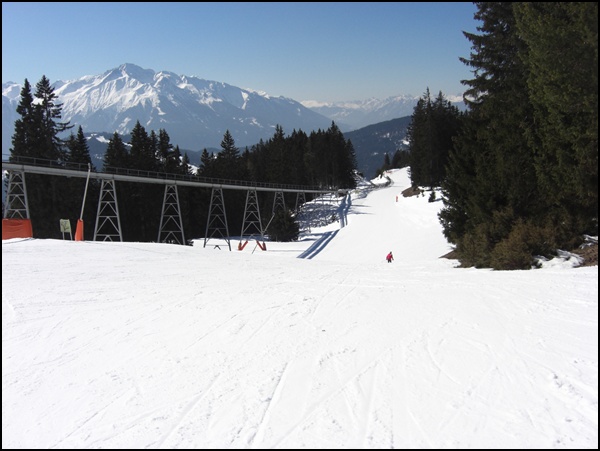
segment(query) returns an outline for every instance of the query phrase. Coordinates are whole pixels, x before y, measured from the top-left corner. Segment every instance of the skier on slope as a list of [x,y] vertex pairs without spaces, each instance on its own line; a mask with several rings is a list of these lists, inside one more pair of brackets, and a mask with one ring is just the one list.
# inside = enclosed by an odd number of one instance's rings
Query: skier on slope
[[390,251],[386,257],[387,262],[390,263],[392,262],[394,258],[393,257],[392,251]]

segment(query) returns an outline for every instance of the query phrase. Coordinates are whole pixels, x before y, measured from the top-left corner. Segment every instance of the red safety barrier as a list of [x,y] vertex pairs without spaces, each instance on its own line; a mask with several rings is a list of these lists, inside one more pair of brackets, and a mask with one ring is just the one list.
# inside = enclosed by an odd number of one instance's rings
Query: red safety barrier
[[2,240],[10,239],[15,238],[32,238],[33,236],[31,220],[29,219],[2,219]]

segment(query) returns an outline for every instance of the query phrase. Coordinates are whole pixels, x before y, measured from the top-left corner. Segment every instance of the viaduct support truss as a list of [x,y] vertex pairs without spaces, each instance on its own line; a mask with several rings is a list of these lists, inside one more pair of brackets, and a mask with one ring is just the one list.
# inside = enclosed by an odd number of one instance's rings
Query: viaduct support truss
[[[204,248],[211,239],[223,239],[231,252],[231,245],[224,198],[224,190],[246,190],[246,198],[241,235],[237,250],[243,250],[249,241],[255,239],[261,249],[266,250],[265,239],[265,229],[261,217],[258,199],[258,191],[274,193],[271,221],[278,210],[286,210],[284,193],[296,193],[296,212],[301,206],[307,193],[318,194],[327,194],[335,191],[301,186],[266,184],[231,180],[199,179],[195,177],[170,174],[151,173],[117,168],[111,168],[111,172],[92,172],[90,177],[102,180],[93,241],[123,241],[123,237],[119,212],[116,185],[116,181],[161,184],[165,185],[158,239],[160,243],[186,244],[178,191],[178,186],[189,186],[203,188],[211,188],[212,192],[204,241]],[[25,177],[25,173],[30,173],[71,177],[88,177],[88,165],[76,165],[69,167],[60,166],[55,162],[35,160],[25,164],[14,162],[2,161],[2,169],[8,171],[8,184],[6,201],[3,216],[4,220],[30,220]]]

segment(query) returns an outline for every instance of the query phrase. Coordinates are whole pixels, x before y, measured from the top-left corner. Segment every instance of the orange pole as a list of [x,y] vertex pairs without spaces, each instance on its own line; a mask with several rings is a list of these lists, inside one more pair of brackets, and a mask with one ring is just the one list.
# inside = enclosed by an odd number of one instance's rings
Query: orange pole
[[75,241],[84,241],[84,226],[83,217],[85,202],[87,194],[88,187],[91,170],[91,165],[92,164],[88,163],[88,173],[84,193],[81,210],[80,218],[77,223],[75,237]]
[[75,235],[75,241],[84,241],[84,221],[80,218],[77,222],[76,230]]

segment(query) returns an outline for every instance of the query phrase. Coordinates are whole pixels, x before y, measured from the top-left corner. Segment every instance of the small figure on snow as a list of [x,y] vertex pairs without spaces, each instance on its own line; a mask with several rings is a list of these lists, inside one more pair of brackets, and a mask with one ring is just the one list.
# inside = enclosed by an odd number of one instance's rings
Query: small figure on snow
[[386,257],[387,262],[390,263],[394,260],[393,255],[391,250]]

